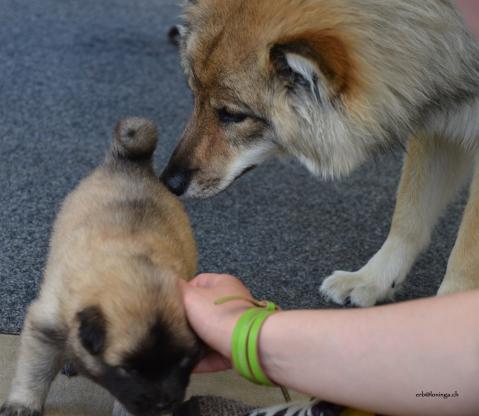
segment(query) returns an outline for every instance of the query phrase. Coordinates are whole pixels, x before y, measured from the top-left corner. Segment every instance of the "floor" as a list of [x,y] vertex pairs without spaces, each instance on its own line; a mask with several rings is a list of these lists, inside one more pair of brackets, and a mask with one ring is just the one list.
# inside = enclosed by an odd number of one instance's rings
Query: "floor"
[[[61,374],[55,381],[47,400],[44,416],[60,416],[64,415],[73,416],[103,416],[111,414],[113,401],[109,394],[91,382],[80,377],[69,379]],[[194,375],[187,396],[204,395],[214,395],[237,400],[253,405],[260,406],[281,403],[283,399],[279,389],[256,386],[243,379],[232,371],[208,375]],[[4,403],[14,372],[17,352],[19,344],[19,336],[0,335],[0,367],[1,371],[0,382],[0,403]],[[293,398],[300,400],[301,396],[293,393]]]

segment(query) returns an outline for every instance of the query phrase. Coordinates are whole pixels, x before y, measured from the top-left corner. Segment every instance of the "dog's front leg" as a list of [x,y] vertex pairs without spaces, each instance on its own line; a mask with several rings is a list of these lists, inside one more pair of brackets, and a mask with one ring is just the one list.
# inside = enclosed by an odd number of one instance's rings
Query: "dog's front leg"
[[50,323],[40,323],[35,313],[42,308],[37,302],[30,309],[25,322],[21,337],[21,343],[16,372],[9,395],[6,402],[0,409],[0,416],[41,416],[45,400],[52,381],[61,368],[63,351],[62,334]]
[[432,230],[441,213],[463,182],[468,172],[472,161],[460,148],[440,138],[421,135],[410,140],[398,194],[396,206],[389,235],[382,247],[363,268],[356,272],[348,272],[338,271],[324,280],[320,291],[329,298],[340,304],[351,304],[364,307],[370,306],[391,296],[397,288],[405,279],[419,254],[429,243]]
[[469,201],[466,207],[455,245],[449,259],[446,275],[437,294],[442,295],[479,288],[479,159],[476,164],[476,168],[473,180],[471,184]]

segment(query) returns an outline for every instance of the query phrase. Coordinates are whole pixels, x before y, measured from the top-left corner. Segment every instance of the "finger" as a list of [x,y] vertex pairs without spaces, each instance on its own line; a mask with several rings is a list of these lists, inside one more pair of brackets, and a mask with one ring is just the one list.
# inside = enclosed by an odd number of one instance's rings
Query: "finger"
[[218,353],[214,352],[207,355],[195,368],[193,372],[196,373],[207,373],[223,371],[231,369],[231,364],[229,360],[224,357]]
[[180,292],[184,302],[185,302],[190,299],[188,298],[194,297],[195,293],[198,289],[190,283],[192,282],[188,282],[181,280],[179,280],[179,286]]
[[192,280],[190,282],[191,285],[198,288],[203,287],[201,288],[211,287],[213,284],[215,279],[215,275],[213,274],[201,274],[197,276]]
[[223,274],[205,273],[197,276],[191,281],[192,285],[199,288],[209,288],[218,286],[220,284],[231,282],[235,282],[238,280],[234,277],[229,275]]

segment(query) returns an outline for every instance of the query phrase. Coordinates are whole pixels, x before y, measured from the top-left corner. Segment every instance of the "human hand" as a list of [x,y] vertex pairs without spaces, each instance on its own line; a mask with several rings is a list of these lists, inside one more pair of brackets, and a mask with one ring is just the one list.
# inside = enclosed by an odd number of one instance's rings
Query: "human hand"
[[231,368],[231,340],[234,328],[242,313],[251,306],[250,302],[239,300],[232,301],[221,305],[215,305],[215,301],[223,297],[236,296],[251,298],[251,293],[237,278],[228,275],[212,274],[201,274],[189,283],[182,281],[181,286],[184,304],[188,320],[193,330],[213,351],[202,360],[194,371],[199,372],[208,372],[219,371]]

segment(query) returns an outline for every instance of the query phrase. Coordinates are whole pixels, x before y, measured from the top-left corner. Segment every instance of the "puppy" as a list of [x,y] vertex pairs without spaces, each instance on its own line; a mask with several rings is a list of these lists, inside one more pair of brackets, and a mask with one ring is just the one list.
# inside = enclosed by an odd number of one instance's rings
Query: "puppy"
[[7,401],[0,410],[0,416],[40,416],[52,381],[65,361],[72,363],[79,372],[102,386],[115,396],[130,413],[136,415],[156,415],[173,408],[182,401],[191,372],[199,357],[200,349],[197,339],[188,326],[180,296],[178,279],[189,279],[194,276],[197,262],[197,252],[189,221],[182,205],[159,181],[153,170],[152,156],[156,146],[157,134],[155,126],[145,119],[130,118],[120,122],[116,128],[112,145],[104,163],[82,182],[66,199],[54,225],[49,256],[40,293],[29,309],[21,337],[21,345],[15,378]]
[[403,282],[419,254],[428,246],[433,228],[444,209],[473,169],[474,175],[469,202],[439,293],[444,294],[479,287],[479,171],[476,167],[479,151],[479,48],[451,0],[195,0],[186,5],[184,26],[180,28],[182,62],[196,99],[193,114],[163,176],[172,192],[189,197],[209,197],[226,188],[243,173],[278,153],[293,155],[312,172],[325,178],[338,178],[349,173],[377,151],[387,149],[396,143],[409,143],[389,236],[381,250],[358,272],[336,272],[322,283],[321,292],[338,303],[370,306],[391,296]]

